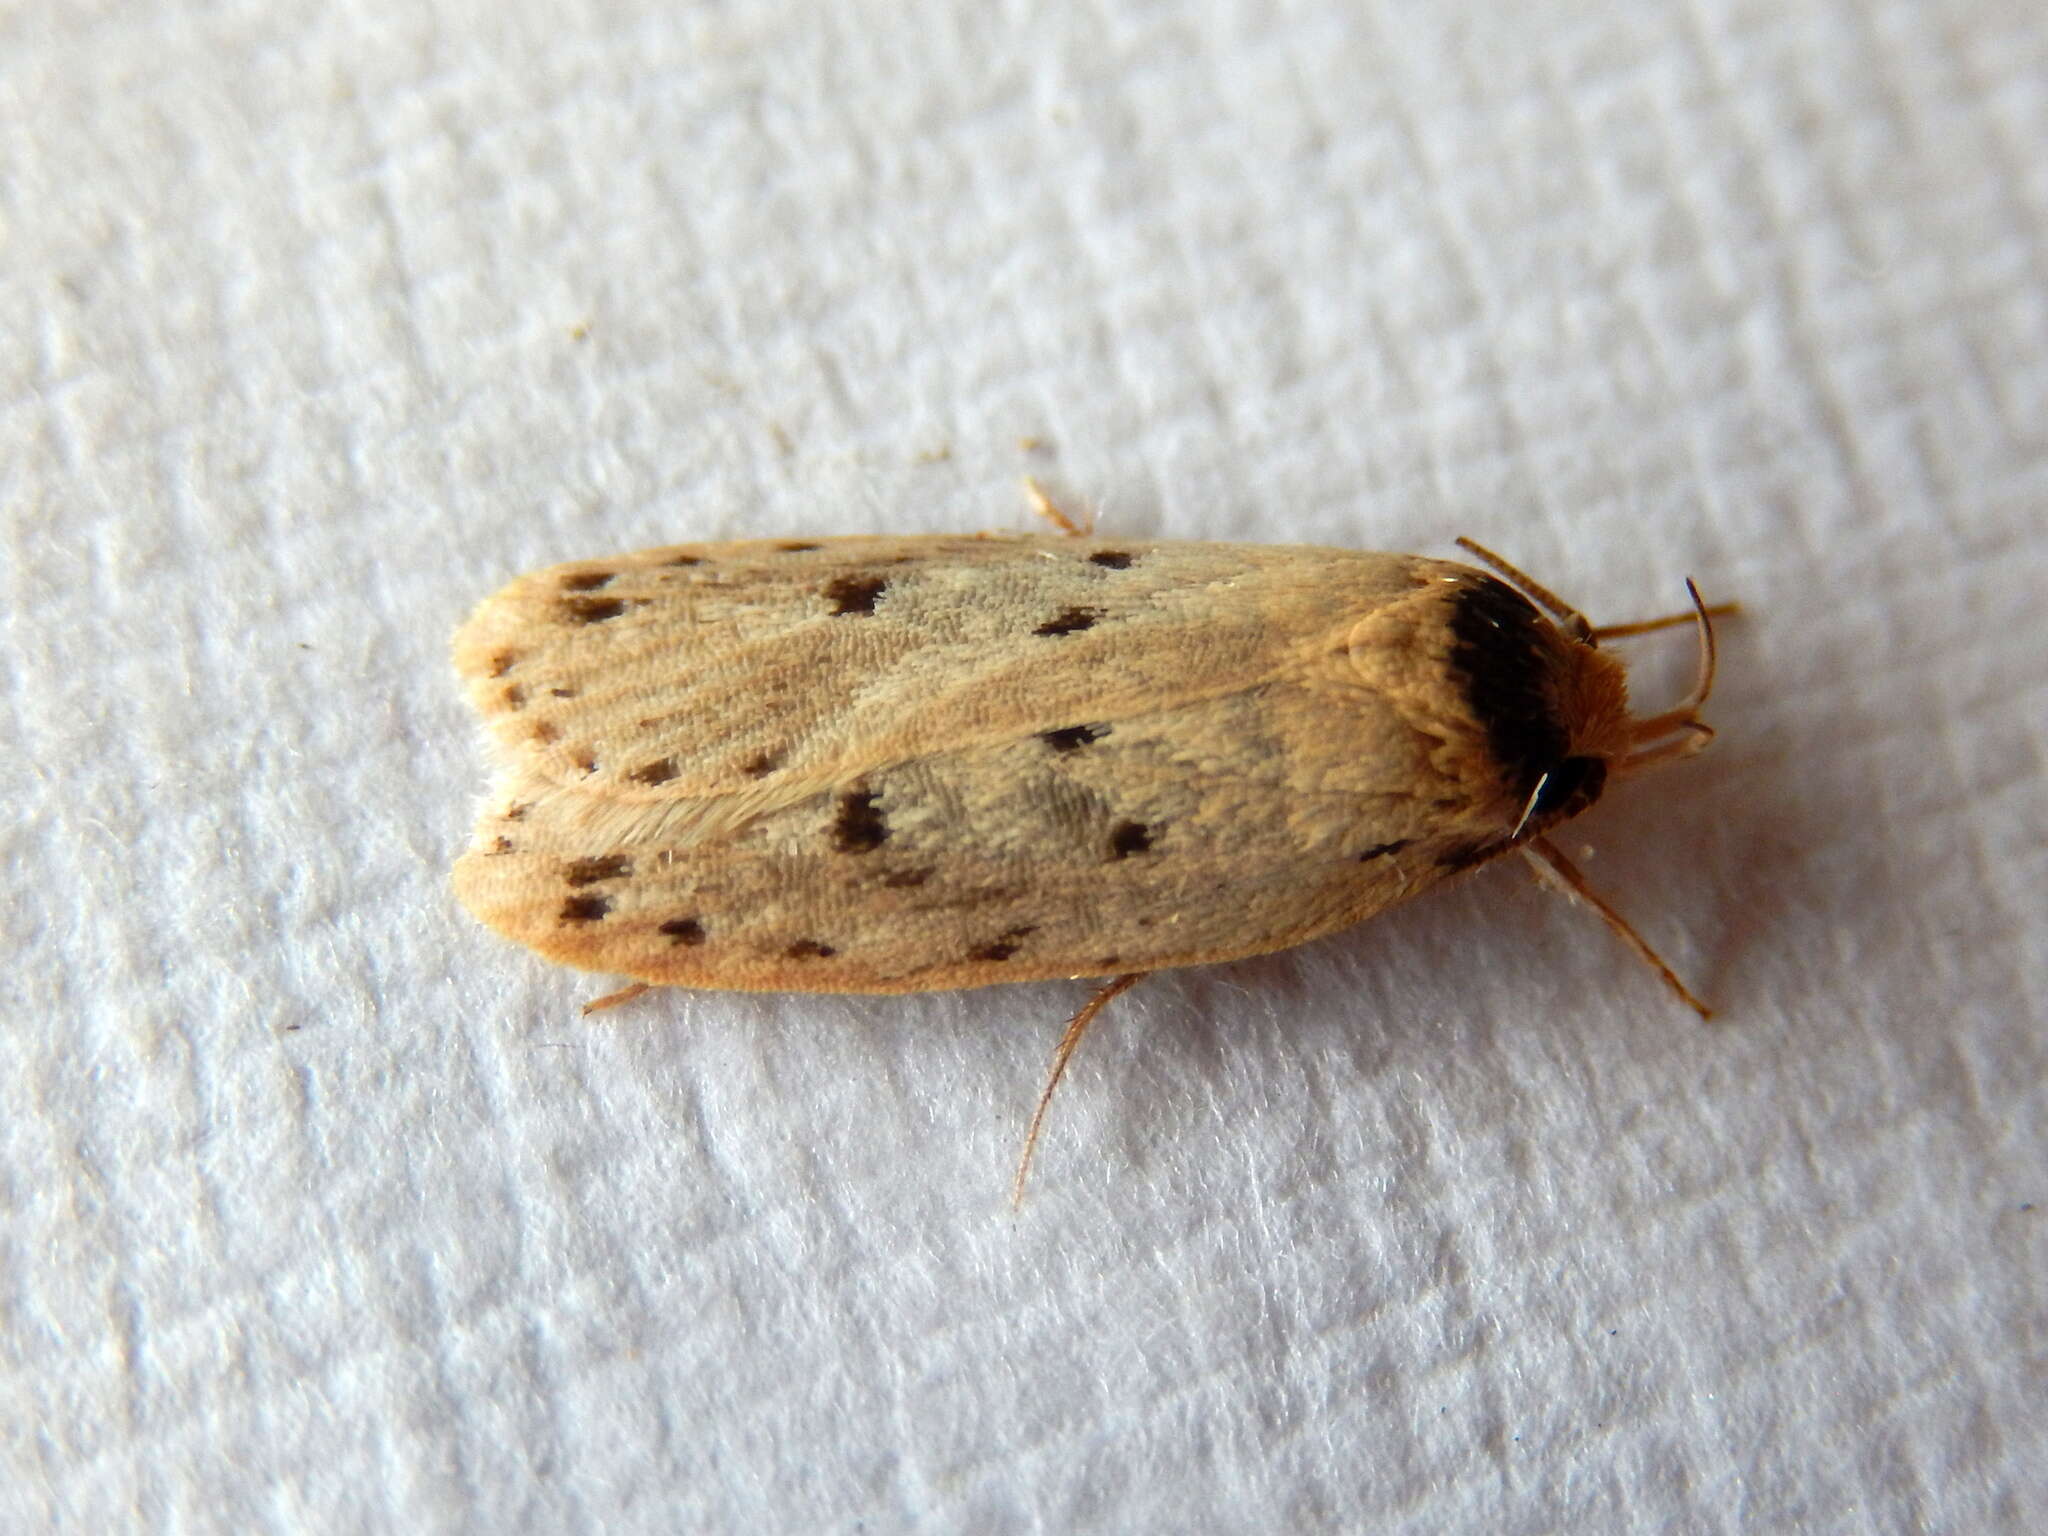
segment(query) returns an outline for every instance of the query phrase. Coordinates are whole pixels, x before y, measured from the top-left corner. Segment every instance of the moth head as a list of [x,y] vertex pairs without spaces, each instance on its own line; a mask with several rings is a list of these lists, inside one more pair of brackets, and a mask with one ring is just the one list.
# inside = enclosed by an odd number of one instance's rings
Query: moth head
[[[1463,678],[1469,705],[1486,732],[1494,756],[1522,803],[1510,839],[1530,838],[1590,807],[1612,778],[1693,754],[1705,746],[1714,733],[1699,717],[1715,682],[1716,650],[1711,613],[1689,578],[1690,612],[1644,623],[1595,628],[1579,612],[1490,552],[1464,538],[1458,543],[1496,569],[1505,580],[1474,572],[1453,601],[1451,662]],[[1694,689],[1678,706],[1641,718],[1630,713],[1625,668],[1599,642],[1692,622],[1699,637],[1699,669]]]

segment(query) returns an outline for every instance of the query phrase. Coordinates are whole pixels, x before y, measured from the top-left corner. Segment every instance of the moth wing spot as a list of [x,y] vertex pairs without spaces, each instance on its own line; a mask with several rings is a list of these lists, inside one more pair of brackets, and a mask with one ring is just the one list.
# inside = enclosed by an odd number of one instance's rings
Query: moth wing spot
[[703,558],[698,556],[683,554],[671,557],[663,562],[665,566],[673,568],[685,568],[699,565],[704,563]]
[[618,598],[571,597],[560,600],[560,611],[565,621],[578,625],[588,625],[607,621],[623,615],[631,605],[625,600]]
[[1359,862],[1367,862],[1397,853],[1409,846],[1414,840],[1405,838],[1375,845],[1361,851],[1357,857]]
[[1097,741],[1111,733],[1108,725],[1076,725],[1040,733],[1040,739],[1054,751],[1062,754],[1076,751],[1083,746]]
[[740,771],[749,777],[760,778],[773,772],[782,764],[784,753],[780,750],[760,752],[742,765]]
[[552,697],[562,699],[571,699],[579,696],[580,690],[573,687],[563,687],[559,686],[550,688],[549,692]]
[[603,588],[615,579],[616,573],[611,571],[588,571],[572,573],[564,577],[561,583],[561,589],[566,592],[587,592]]
[[832,829],[833,844],[840,852],[859,853],[871,851],[888,838],[889,832],[885,819],[877,807],[878,794],[864,789],[856,789],[841,793]]
[[501,704],[506,710],[516,711],[522,709],[526,702],[526,693],[524,688],[517,684],[506,686],[501,696]]
[[1120,570],[1129,568],[1135,561],[1137,557],[1132,553],[1124,551],[1106,550],[1093,552],[1087,558],[1090,563],[1104,568]]
[[516,652],[502,651],[493,655],[488,666],[488,676],[494,679],[504,676],[516,663],[519,657]]
[[872,614],[880,597],[888,587],[887,579],[881,577],[847,574],[835,578],[822,588],[822,595],[833,604],[831,611],[834,616]]
[[601,920],[607,916],[612,906],[607,897],[596,894],[575,895],[566,900],[559,914],[559,920],[563,923],[587,923]]
[[624,776],[629,780],[650,786],[659,785],[670,781],[678,776],[678,769],[674,759],[665,757],[632,769]]
[[1501,850],[1502,844],[1496,842],[1456,843],[1438,855],[1436,861],[1437,866],[1447,871],[1456,872],[1483,862]]
[[560,727],[551,721],[542,720],[535,722],[531,729],[531,738],[537,745],[544,746],[551,745],[559,739],[561,734]]
[[882,880],[883,886],[891,888],[914,888],[924,885],[936,871],[932,867],[919,868],[893,871],[885,875]]
[[1084,631],[1093,627],[1102,617],[1102,610],[1086,607],[1068,607],[1053,618],[1036,627],[1032,633],[1041,636],[1061,636]]
[[630,856],[622,854],[613,854],[603,856],[573,860],[564,867],[564,879],[572,888],[602,881],[622,878],[631,873],[632,863]]
[[789,945],[784,953],[786,958],[798,959],[829,958],[837,954],[837,950],[831,946],[814,939],[807,938],[798,940]]
[[774,547],[778,552],[795,553],[815,551],[823,547],[815,542],[790,541],[786,542],[778,542]]
[[511,838],[500,835],[495,838],[489,851],[491,855],[502,855],[511,853],[515,850]]
[[1124,821],[1116,824],[1110,831],[1110,855],[1112,859],[1121,859],[1150,851],[1153,845],[1154,830],[1144,824],[1132,821]]
[[1017,953],[1022,946],[1022,940],[1036,929],[1029,925],[1010,929],[997,938],[970,951],[968,956],[970,960],[982,962],[1000,962],[1008,960]]
[[701,922],[695,918],[685,917],[666,921],[659,925],[657,931],[670,939],[673,946],[697,946],[705,942],[706,932]]

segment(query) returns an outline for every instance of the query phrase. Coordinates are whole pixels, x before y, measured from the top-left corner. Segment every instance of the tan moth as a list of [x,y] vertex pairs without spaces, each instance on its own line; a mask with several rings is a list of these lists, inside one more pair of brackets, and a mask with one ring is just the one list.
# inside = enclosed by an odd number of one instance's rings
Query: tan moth
[[[1050,978],[1117,977],[1069,1024],[1052,1081],[1098,1008],[1143,973],[1285,949],[1355,923],[1513,849],[1589,901],[1690,1006],[1707,1012],[1545,837],[1617,778],[1703,747],[1714,648],[1705,610],[1603,630],[1474,545],[1500,575],[1439,559],[1320,548],[1025,535],[818,538],[679,545],[529,573],[483,603],[455,637],[455,663],[498,745],[499,774],[453,882],[480,920],[552,960],[666,986],[892,994]],[[1702,675],[1690,699],[1645,718],[1630,715],[1623,667],[1598,642],[1697,618]]]

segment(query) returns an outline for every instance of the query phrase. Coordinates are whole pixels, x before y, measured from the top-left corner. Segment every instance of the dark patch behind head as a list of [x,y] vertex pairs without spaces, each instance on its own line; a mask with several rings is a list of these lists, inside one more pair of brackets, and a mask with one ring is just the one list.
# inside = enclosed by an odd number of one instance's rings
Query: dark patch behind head
[[1546,774],[1556,774],[1568,751],[1569,738],[1551,700],[1547,685],[1552,669],[1545,622],[1529,601],[1498,579],[1481,575],[1454,597],[1450,627],[1454,641],[1449,660],[1461,679],[1469,708],[1486,732],[1491,753],[1507,772],[1519,795],[1528,796]]

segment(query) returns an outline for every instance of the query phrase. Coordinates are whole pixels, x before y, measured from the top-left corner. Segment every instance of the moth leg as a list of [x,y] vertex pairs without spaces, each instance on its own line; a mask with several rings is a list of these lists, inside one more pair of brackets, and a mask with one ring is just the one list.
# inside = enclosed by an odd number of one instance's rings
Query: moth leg
[[635,982],[626,987],[594,999],[583,1006],[581,1013],[586,1016],[630,1002],[653,989],[652,985],[644,982]]
[[1055,504],[1035,477],[1025,476],[1022,483],[1033,510],[1052,524],[1061,532],[1071,537],[1091,537],[1094,531],[1094,518],[1092,512],[1078,520],[1070,516]]
[[1593,890],[1582,873],[1548,838],[1539,836],[1521,846],[1540,876],[1568,894],[1586,902],[1641,960],[1651,967],[1677,996],[1703,1019],[1710,1019],[1713,1011],[1684,985],[1670,967],[1616,910]]
[[1131,988],[1148,973],[1125,973],[1105,982],[1069,1020],[1056,1050],[1048,1079],[1030,1122],[1024,1147],[1013,1183],[1011,1208],[1019,1208],[1043,1124],[1053,1096],[1082,1037],[1091,1023],[1112,999]]

